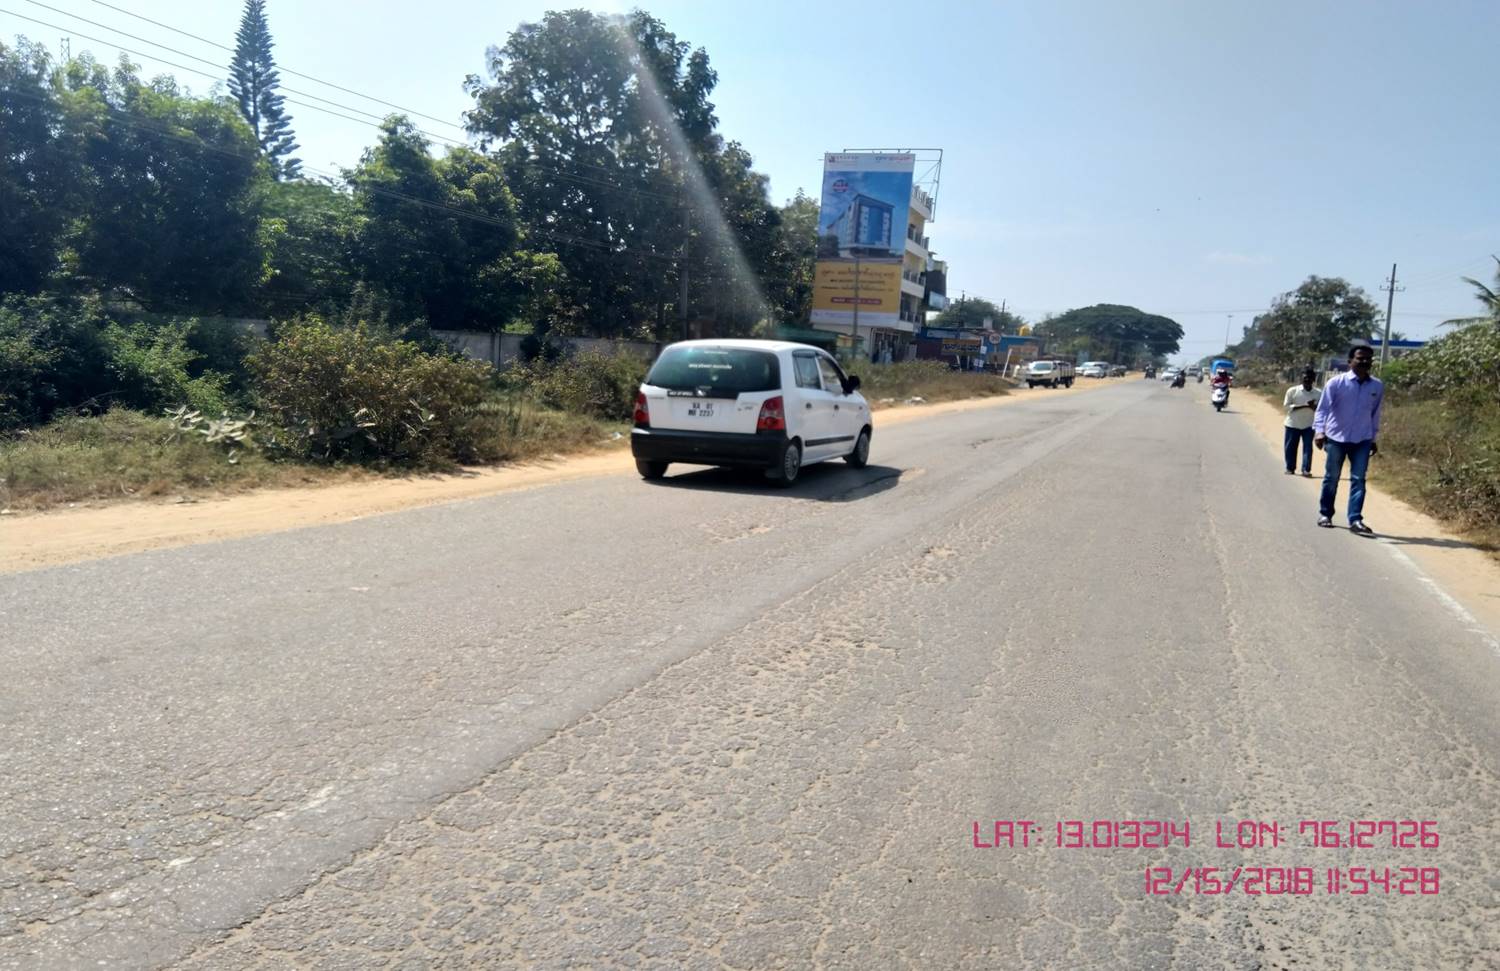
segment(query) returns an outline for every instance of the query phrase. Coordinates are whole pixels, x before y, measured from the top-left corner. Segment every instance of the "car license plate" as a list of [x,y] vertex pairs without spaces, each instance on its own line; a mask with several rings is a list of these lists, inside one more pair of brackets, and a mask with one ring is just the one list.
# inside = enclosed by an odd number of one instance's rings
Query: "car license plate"
[[688,417],[712,418],[714,414],[714,404],[710,402],[693,402],[688,405]]

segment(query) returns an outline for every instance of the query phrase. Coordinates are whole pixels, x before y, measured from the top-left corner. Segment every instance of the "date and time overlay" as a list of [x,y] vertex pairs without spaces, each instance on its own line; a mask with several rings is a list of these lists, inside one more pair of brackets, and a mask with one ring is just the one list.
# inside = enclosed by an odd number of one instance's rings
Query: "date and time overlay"
[[1226,866],[1142,866],[1141,887],[1146,895],[1342,896],[1429,896],[1441,893],[1441,868],[1423,863],[1442,844],[1436,820],[1348,820],[1304,819],[1293,822],[1217,819],[1205,827],[1186,820],[971,820],[969,842],[973,850],[1061,850],[1065,851],[1210,850],[1220,857],[1290,847],[1316,851],[1361,851],[1380,856],[1373,864],[1301,866],[1230,865]]

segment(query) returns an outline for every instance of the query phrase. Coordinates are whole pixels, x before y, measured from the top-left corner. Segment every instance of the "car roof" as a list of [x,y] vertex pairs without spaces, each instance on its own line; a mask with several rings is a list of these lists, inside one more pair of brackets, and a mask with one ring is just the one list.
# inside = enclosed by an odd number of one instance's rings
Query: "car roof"
[[788,341],[752,339],[696,339],[671,343],[668,347],[708,347],[731,348],[777,352],[796,350],[821,350],[813,345]]

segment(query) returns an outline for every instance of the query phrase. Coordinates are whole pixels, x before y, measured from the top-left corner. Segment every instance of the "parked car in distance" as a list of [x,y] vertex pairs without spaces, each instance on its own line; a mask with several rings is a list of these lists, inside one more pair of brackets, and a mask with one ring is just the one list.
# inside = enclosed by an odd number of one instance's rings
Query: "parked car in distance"
[[665,347],[649,371],[636,396],[631,445],[639,474],[649,480],[662,478],[671,463],[760,468],[779,485],[792,485],[805,465],[840,457],[857,469],[867,465],[872,431],[871,414],[856,377],[846,375],[834,358],[818,348],[788,341],[726,340],[689,340]]
[[1025,379],[1028,387],[1032,388],[1041,385],[1051,388],[1060,387],[1071,387],[1075,378],[1075,369],[1071,362],[1047,360],[1038,360],[1028,365]]
[[1122,377],[1126,375],[1127,369],[1122,365],[1112,365],[1109,372],[1111,377]]
[[1079,376],[1094,378],[1104,378],[1108,373],[1109,366],[1107,362],[1085,362],[1078,370]]

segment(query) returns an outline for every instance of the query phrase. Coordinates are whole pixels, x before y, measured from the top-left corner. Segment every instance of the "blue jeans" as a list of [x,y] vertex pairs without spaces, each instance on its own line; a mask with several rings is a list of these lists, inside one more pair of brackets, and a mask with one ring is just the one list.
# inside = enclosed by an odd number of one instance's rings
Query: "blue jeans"
[[1299,441],[1302,449],[1302,473],[1309,473],[1311,468],[1313,431],[1310,426],[1305,429],[1299,429],[1288,427],[1284,427],[1284,441],[1285,467],[1288,472],[1295,471]]
[[1327,438],[1324,445],[1326,456],[1325,472],[1320,499],[1320,515],[1330,517],[1334,516],[1334,506],[1339,482],[1346,456],[1350,467],[1350,492],[1348,504],[1348,519],[1351,524],[1362,519],[1362,510],[1365,494],[1365,480],[1371,452],[1372,441],[1344,443]]

